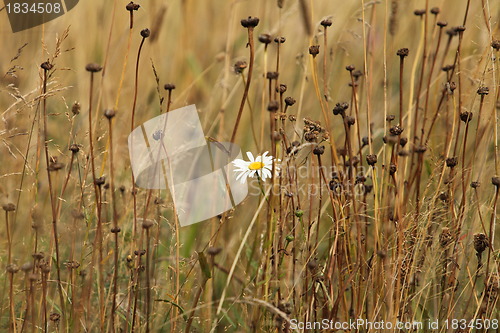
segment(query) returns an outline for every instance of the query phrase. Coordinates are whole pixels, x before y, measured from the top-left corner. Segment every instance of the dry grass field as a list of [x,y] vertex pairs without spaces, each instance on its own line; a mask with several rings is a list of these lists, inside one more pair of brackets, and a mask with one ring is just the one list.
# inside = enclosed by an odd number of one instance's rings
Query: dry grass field
[[[499,122],[500,106],[500,0],[359,0],[355,1],[283,0],[137,0],[135,4],[124,0],[83,0],[67,14],[45,25],[12,34],[5,8],[0,11],[0,219],[0,332],[500,332],[500,229],[498,225],[500,182]],[[248,178],[249,196],[232,210],[196,224],[181,228],[170,191],[136,187],[126,140],[132,129],[155,116],[195,103],[207,141],[232,142],[255,156],[268,152],[275,158],[270,179]],[[342,323],[365,320],[363,325],[342,327]],[[211,193],[206,193],[206,205],[211,205]]]

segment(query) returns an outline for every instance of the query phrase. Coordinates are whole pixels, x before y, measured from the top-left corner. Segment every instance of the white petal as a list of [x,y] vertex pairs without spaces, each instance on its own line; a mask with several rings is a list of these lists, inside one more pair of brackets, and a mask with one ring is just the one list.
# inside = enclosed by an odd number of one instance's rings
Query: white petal
[[254,160],[255,162],[254,157],[253,155],[250,151],[246,153],[248,158],[249,158],[250,162],[254,162]]

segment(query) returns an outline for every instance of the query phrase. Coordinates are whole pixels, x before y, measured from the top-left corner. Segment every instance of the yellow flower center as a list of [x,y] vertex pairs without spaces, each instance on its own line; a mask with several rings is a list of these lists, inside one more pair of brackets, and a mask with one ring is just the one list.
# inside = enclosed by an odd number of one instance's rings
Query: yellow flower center
[[259,170],[263,168],[264,167],[264,163],[260,162],[253,162],[249,164],[248,168],[251,170]]

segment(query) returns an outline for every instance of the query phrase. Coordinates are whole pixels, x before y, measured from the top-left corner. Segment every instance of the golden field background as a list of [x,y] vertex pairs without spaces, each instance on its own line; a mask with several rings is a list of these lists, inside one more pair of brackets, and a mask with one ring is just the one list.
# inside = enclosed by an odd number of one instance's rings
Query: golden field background
[[[423,321],[431,319],[499,319],[498,187],[491,183],[498,174],[499,53],[492,44],[500,38],[500,3],[496,1],[310,1],[302,0],[264,1],[136,1],[142,7],[133,13],[132,30],[126,1],[82,1],[71,12],[43,26],[12,35],[5,11],[0,11],[0,141],[0,199],[5,211],[0,248],[0,287],[4,296],[0,304],[1,331],[272,332],[292,332],[291,319],[306,321],[364,319],[375,321]],[[170,110],[196,103],[206,137],[229,142],[236,121],[249,68],[239,75],[233,70],[236,61],[249,61],[248,34],[239,21],[252,15],[261,19],[254,32],[255,58],[252,80],[235,141],[243,150],[259,154],[269,150],[283,161],[281,176],[273,180],[287,189],[267,196],[252,195],[230,212],[193,226],[179,228],[169,192],[138,189],[135,202],[127,144],[137,87],[134,127],[166,110],[169,94],[162,86],[174,83]],[[337,165],[343,187],[355,178],[345,166],[350,157],[337,152],[351,141],[353,155],[357,155],[360,137],[368,136],[368,116],[371,120],[371,143],[361,149],[363,167],[355,168],[356,175],[364,174],[374,191],[358,197],[328,189],[333,176],[317,174],[317,164]],[[270,141],[269,103],[280,96],[268,93],[267,72],[276,70],[277,46],[274,41],[266,48],[256,39],[264,33],[287,38],[279,48],[278,84],[287,84],[285,95],[296,99],[281,123],[283,99],[276,114],[281,131],[274,145]],[[390,156],[393,145],[382,142],[390,127],[399,123],[400,57],[395,53],[402,48],[410,49],[403,68],[403,136],[408,137],[407,156]],[[303,117],[320,122],[330,135],[321,159],[311,151],[317,142],[306,143]],[[424,154],[415,153],[413,125],[415,113],[419,114],[417,137],[426,111],[426,131],[437,114]],[[91,169],[88,111],[91,105],[96,176],[105,176],[101,199],[96,198]],[[348,141],[342,117],[331,114],[336,103],[347,102],[355,122]],[[355,93],[359,116],[355,112],[348,64],[361,71]],[[48,155],[63,164],[60,170],[47,173],[44,142],[46,129]],[[111,157],[108,121],[103,115],[104,109],[114,109]],[[464,25],[463,37],[453,36],[445,54],[449,28]],[[89,62],[105,67],[94,75],[91,104]],[[54,66],[47,73],[47,94],[43,94],[44,70],[40,66],[45,60]],[[445,21],[436,63],[432,65],[440,31],[435,22]],[[493,241],[482,251],[477,250],[478,233]],[[459,120],[462,112],[474,113],[464,140],[466,123]],[[305,166],[308,171],[295,181],[291,166]],[[120,226],[117,263],[112,225]],[[301,143],[298,155],[285,153],[294,139]],[[375,168],[366,166],[366,154],[379,155]],[[138,56],[144,27],[152,30]],[[440,67],[456,63],[450,80]],[[325,48],[323,19],[331,19]],[[315,59],[308,53],[310,45],[321,45]],[[446,158],[457,157],[457,167],[446,167]],[[388,166],[396,160],[396,178],[389,175]],[[477,92],[480,87],[490,88],[482,101]],[[154,220],[152,229],[143,228],[143,219]],[[57,227],[58,259],[55,251],[54,220]],[[299,184],[318,192],[294,191]],[[426,8],[428,14],[418,17],[413,11]],[[115,268],[118,275],[116,296],[113,289]],[[80,145],[72,161],[71,144]],[[75,101],[81,106],[79,115],[72,112]],[[468,185],[474,180],[482,183],[475,189]],[[429,11],[434,7],[441,9],[437,17]],[[339,162],[332,158],[331,150],[339,153]],[[453,94],[446,84],[458,84]],[[392,123],[386,122],[387,115],[396,115]],[[326,110],[330,128],[325,121],[322,106]],[[133,253],[146,248],[144,257]],[[50,207],[61,205],[54,215]],[[96,207],[103,207],[100,219]]]

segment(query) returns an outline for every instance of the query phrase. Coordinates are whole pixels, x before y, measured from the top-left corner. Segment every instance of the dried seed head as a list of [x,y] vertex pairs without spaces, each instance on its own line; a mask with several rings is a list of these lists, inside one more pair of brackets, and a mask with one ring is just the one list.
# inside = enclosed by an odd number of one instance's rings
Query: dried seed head
[[78,115],[80,113],[81,109],[81,105],[77,102],[75,101],[73,105],[72,106],[72,110],[71,110],[73,114],[74,115]]
[[50,171],[56,171],[60,170],[64,168],[64,164],[60,162],[58,162],[58,158],[56,156],[52,156],[50,159],[50,161],[48,169]]
[[415,147],[414,151],[416,152],[414,153],[425,153],[425,152],[427,149],[427,147],[422,145]]
[[454,69],[454,65],[446,65],[442,67],[442,70],[446,72],[448,72]]
[[287,90],[287,85],[283,84],[281,84],[277,87],[276,88],[276,92],[277,92],[281,94],[285,93]]
[[317,260],[312,259],[308,262],[307,266],[309,270],[314,271],[318,266],[317,262],[315,261]]
[[369,138],[367,136],[363,136],[361,142],[362,140],[362,147],[364,147],[368,145],[369,143]]
[[290,120],[288,121],[295,122],[296,120],[296,116],[294,115],[289,115],[288,119]]
[[389,171],[390,175],[394,175],[395,174],[397,170],[397,166],[394,164],[390,164]]
[[70,270],[79,268],[80,267],[80,263],[79,262],[75,260],[70,260],[72,261],[67,261],[65,264],[66,268]]
[[444,202],[446,202],[448,199],[448,194],[445,192],[441,192],[439,196],[439,199]]
[[447,87],[448,88],[450,93],[453,94],[454,91],[456,90],[457,86],[455,82],[450,82]]
[[348,103],[344,103],[346,102],[342,103],[336,103],[336,104],[332,111],[334,115],[339,115],[339,114],[343,116],[348,108],[349,107]]
[[394,119],[395,121],[395,115],[387,115],[386,117],[386,121],[389,122],[393,121]]
[[266,77],[267,79],[272,80],[277,80],[279,76],[279,73],[277,72],[267,72]]
[[58,313],[55,312],[51,313],[49,317],[50,321],[55,322],[53,323],[58,323],[60,319],[61,315]]
[[105,184],[105,177],[103,176],[100,177],[95,179],[94,184],[98,186],[101,186]]
[[447,28],[446,33],[450,38],[455,36],[459,33],[458,32],[455,28],[456,27],[453,27],[448,29]]
[[144,219],[142,222],[142,227],[145,229],[149,229],[154,225],[154,221],[150,219]]
[[403,128],[398,125],[396,125],[392,127],[389,130],[390,134],[394,136],[397,136],[401,134],[404,130]]
[[472,181],[474,182],[471,182],[470,186],[475,189],[479,187],[480,187],[480,182],[476,181]]
[[133,11],[137,11],[140,7],[140,5],[138,4],[136,4],[131,1],[130,3],[126,5],[126,10],[131,12]]
[[356,82],[363,74],[360,70],[354,70],[352,74]]
[[414,15],[419,16],[421,16],[425,15],[426,11],[425,9],[419,9],[414,11]]
[[141,36],[145,39],[149,37],[150,37],[151,33],[151,31],[147,28],[144,29],[140,31],[142,32],[140,32]]
[[32,270],[33,268],[33,263],[31,262],[27,262],[25,263],[21,266],[21,270],[26,273]]
[[331,26],[332,24],[332,20],[330,19],[325,19],[323,20],[322,20],[320,24],[324,27],[326,28]]
[[408,140],[407,138],[403,137],[402,138],[401,136],[400,141],[399,143],[401,147],[403,147],[407,144]]
[[446,159],[446,163],[447,167],[452,168],[454,168],[458,163],[458,161],[457,157],[450,157]]
[[437,23],[437,27],[438,26],[441,28],[445,27],[449,24],[445,21],[438,21]]
[[285,104],[288,106],[293,106],[296,102],[296,100],[292,97],[286,97],[285,100]]
[[325,146],[321,145],[323,146],[316,146],[313,150],[313,154],[317,155],[318,156],[322,155],[323,153],[324,155],[325,147]]
[[274,42],[278,44],[282,44],[285,43],[286,39],[286,38],[282,36],[280,37],[276,37],[274,38]]
[[9,273],[14,274],[18,272],[19,271],[19,267],[17,265],[13,264],[9,264],[8,266],[7,264],[6,271]]
[[491,180],[493,185],[497,187],[497,190],[500,186],[500,177],[496,176],[493,176]]
[[104,112],[104,116],[108,119],[112,119],[115,115],[116,114],[115,110],[111,109],[106,109]]
[[75,154],[79,152],[80,149],[78,145],[76,144],[71,144],[69,148],[69,149],[72,153],[76,153]]
[[453,239],[453,236],[449,228],[445,227],[443,227],[441,233],[439,237],[439,240],[441,247],[445,247],[452,243]]
[[487,236],[483,233],[476,233],[478,234],[474,234],[473,239],[474,248],[477,253],[480,254],[485,251],[488,247],[489,246],[489,242]]
[[440,13],[440,9],[438,7],[434,7],[430,9],[431,14],[432,14],[436,15]]
[[353,126],[355,123],[355,118],[351,116],[348,116],[344,119],[346,119],[346,122],[348,126]]
[[47,59],[47,61],[42,63],[40,67],[46,71],[50,71],[53,67],[53,63],[52,65]]
[[460,113],[460,119],[465,123],[467,123],[471,121],[474,113],[465,111],[465,112]]
[[500,40],[496,39],[491,42],[491,47],[497,51],[499,51],[500,49]]
[[477,91],[477,94],[482,96],[490,94],[489,93],[489,88],[487,87],[479,87]]
[[119,227],[112,227],[110,230],[111,233],[115,233],[115,234],[120,232],[121,230],[121,228]]
[[405,56],[406,58],[409,54],[409,49],[407,48],[402,48],[397,51],[397,56],[399,56],[402,60]]
[[85,68],[88,72],[95,73],[100,72],[102,70],[102,66],[99,65],[95,63],[88,63]]
[[171,83],[168,83],[164,85],[164,89],[168,91],[171,91],[175,89],[176,87],[175,85]]
[[16,205],[13,203],[9,203],[11,202],[7,203],[6,203],[2,205],[2,209],[7,212],[11,212],[16,210]]
[[247,64],[246,61],[240,60],[242,61],[237,61],[234,65],[234,71],[236,74],[240,74],[247,68]]
[[272,39],[270,34],[261,34],[260,36],[259,34],[258,40],[262,43],[266,45],[266,46],[271,43]]
[[244,19],[241,20],[241,25],[245,28],[255,28],[259,23],[259,18],[255,17],[248,16],[248,18]]
[[38,261],[44,258],[44,253],[42,252],[35,252],[37,253],[33,253],[32,256],[36,262],[37,261]]
[[368,164],[368,165],[373,166],[377,163],[377,155],[373,154],[369,154],[367,155],[366,156],[366,160]]
[[221,248],[217,247],[211,247],[207,248],[207,254],[209,254],[211,256],[215,256],[219,254],[222,250]]
[[271,112],[276,112],[279,108],[279,102],[275,100],[271,101],[270,101],[268,105],[267,110]]
[[464,26],[458,26],[454,28],[458,33],[462,32],[466,30],[466,27]]
[[319,54],[319,50],[320,46],[318,45],[313,45],[309,47],[309,53],[314,57],[318,55]]
[[352,65],[348,65],[344,68],[348,71],[351,72],[355,70],[355,67]]

